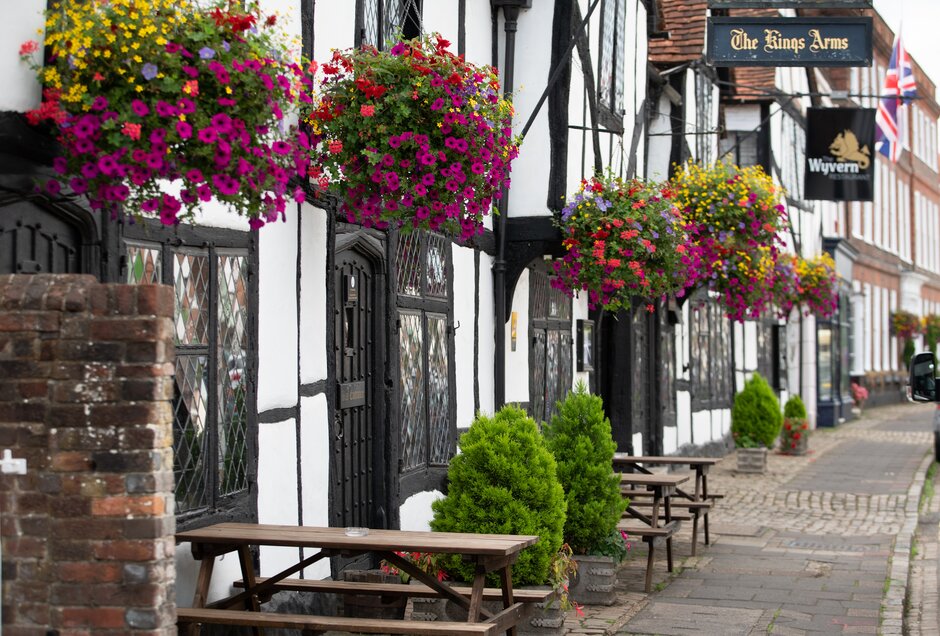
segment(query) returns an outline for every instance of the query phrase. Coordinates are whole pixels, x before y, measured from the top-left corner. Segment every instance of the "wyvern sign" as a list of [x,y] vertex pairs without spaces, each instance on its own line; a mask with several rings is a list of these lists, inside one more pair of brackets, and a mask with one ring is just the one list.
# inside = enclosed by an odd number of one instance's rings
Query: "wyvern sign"
[[873,201],[875,156],[874,155],[875,109],[836,108],[809,108],[807,112],[806,153],[804,188],[805,199],[839,201]]
[[763,18],[709,17],[707,27],[707,61],[716,66],[870,66],[872,61],[872,21],[871,17]]
[[708,7],[717,9],[738,8],[864,8],[872,8],[872,0],[708,0]]

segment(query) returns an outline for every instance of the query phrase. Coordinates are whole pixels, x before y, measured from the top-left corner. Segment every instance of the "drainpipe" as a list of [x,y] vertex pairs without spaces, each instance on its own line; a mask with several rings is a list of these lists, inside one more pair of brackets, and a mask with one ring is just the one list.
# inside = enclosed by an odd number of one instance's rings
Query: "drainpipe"
[[[509,206],[509,188],[503,185],[498,206],[498,214],[496,218],[495,233],[497,254],[493,265],[496,325],[495,329],[494,388],[495,408],[499,410],[505,403],[505,385],[506,355],[505,351],[506,295],[506,223]],[[531,7],[531,0],[491,0],[491,8],[503,10],[505,38],[503,72],[503,96],[510,96],[514,88],[514,61],[515,37],[520,9]]]

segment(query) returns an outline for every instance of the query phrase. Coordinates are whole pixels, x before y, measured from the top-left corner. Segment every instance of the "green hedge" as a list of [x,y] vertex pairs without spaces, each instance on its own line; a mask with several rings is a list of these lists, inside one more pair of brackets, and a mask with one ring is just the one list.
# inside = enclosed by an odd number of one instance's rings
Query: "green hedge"
[[[564,493],[558,480],[556,463],[534,421],[521,409],[507,405],[492,417],[478,415],[468,431],[459,440],[460,452],[452,459],[448,473],[448,492],[444,498],[434,502],[431,528],[435,531],[535,535],[541,537],[538,543],[524,550],[513,568],[513,582],[519,585],[547,583],[550,563],[562,544],[566,512]],[[458,556],[441,557],[440,565],[457,580],[470,581],[473,577],[473,567]],[[498,584],[494,577],[489,583]]]
[[746,383],[744,389],[735,396],[731,414],[731,430],[737,447],[761,446],[771,447],[779,434],[783,419],[777,397],[773,390],[759,373],[754,373],[753,377]]

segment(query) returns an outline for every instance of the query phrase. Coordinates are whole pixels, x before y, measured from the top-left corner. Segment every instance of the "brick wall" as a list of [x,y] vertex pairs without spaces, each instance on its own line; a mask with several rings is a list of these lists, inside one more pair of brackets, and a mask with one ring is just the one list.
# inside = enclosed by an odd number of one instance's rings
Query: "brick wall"
[[0,276],[0,449],[9,448],[29,462],[26,476],[0,475],[0,540],[2,544],[2,630],[5,636],[104,634],[175,634],[175,589],[172,439],[173,354],[173,289],[159,285],[101,285],[91,276],[40,275],[32,276]]

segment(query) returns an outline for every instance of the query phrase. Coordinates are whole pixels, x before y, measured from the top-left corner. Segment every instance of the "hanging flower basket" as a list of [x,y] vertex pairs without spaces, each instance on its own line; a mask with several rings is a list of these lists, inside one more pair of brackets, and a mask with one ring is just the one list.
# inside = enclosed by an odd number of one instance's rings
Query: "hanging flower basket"
[[833,259],[829,254],[823,253],[815,258],[807,260],[800,257],[796,258],[796,270],[798,282],[799,302],[805,306],[808,312],[813,313],[820,317],[829,318],[835,313],[838,307],[838,277]]
[[726,162],[717,162],[704,167],[690,162],[680,167],[672,182],[676,195],[675,203],[684,214],[694,241],[700,251],[698,277],[702,284],[719,293],[727,315],[737,321],[758,317],[773,305],[775,267],[786,217],[784,207],[777,203],[781,192],[759,166],[742,168]]
[[397,43],[387,53],[371,47],[335,52],[331,61],[322,65],[321,98],[308,117],[314,135],[312,175],[323,188],[336,188],[343,200],[343,209],[351,222],[361,222],[365,227],[442,230],[467,239],[483,231],[483,220],[503,185],[508,185],[511,163],[519,151],[511,129],[512,103],[500,97],[496,71],[490,67],[470,64],[448,50],[449,42],[435,35]]
[[891,313],[891,328],[893,335],[905,340],[909,340],[917,336],[921,333],[922,327],[920,319],[914,314],[905,310],[898,310]]
[[51,54],[45,66],[38,64],[39,43],[27,42],[21,48],[21,57],[36,69],[45,91],[42,106],[26,115],[31,123],[52,122],[63,153],[53,163],[57,177],[44,184],[50,195],[65,192],[86,196],[92,207],[115,214],[121,208],[132,213],[157,216],[167,225],[190,219],[202,203],[215,199],[248,219],[253,229],[284,214],[288,199],[302,200],[303,192],[292,185],[291,178],[306,177],[309,155],[307,136],[287,124],[296,102],[310,99],[302,85],[304,70],[290,59],[289,52],[276,27],[277,16],[264,16],[256,4],[221,0],[201,6],[180,0],[112,0],[52,4],[46,24],[45,46]]
[[686,287],[692,284],[697,260],[697,251],[688,245],[688,234],[679,211],[673,203],[673,192],[667,187],[635,180],[626,181],[607,175],[582,182],[580,189],[568,201],[558,222],[567,254],[554,262],[553,286],[571,295],[580,290],[586,290],[590,308],[601,307],[611,310],[629,307],[633,297],[652,299],[672,293],[683,295]]

